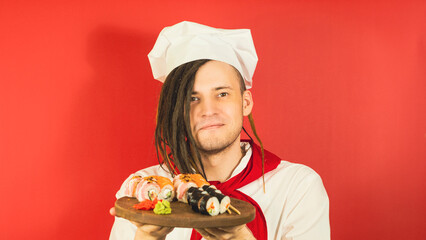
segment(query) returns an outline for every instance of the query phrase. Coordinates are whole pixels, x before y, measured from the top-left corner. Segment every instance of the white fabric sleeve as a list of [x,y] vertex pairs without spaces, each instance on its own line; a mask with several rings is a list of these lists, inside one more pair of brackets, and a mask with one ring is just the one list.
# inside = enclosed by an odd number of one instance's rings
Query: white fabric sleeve
[[116,217],[115,218],[114,224],[113,226],[110,235],[109,239],[112,240],[133,240],[135,236],[136,230],[136,226],[127,220],[122,218]]
[[[135,236],[136,230],[136,226],[129,221],[125,219],[117,217],[115,217],[115,219],[110,235],[109,239],[112,240],[133,240]],[[116,194],[116,198],[118,199],[124,196],[124,193],[125,187],[130,179],[135,175],[131,174],[123,183],[120,189]]]
[[281,240],[330,240],[329,209],[329,200],[321,179],[319,175],[310,168],[306,167],[299,174],[298,181],[293,185],[294,189],[290,190],[294,193],[288,200],[288,204],[289,208],[287,208],[282,231],[283,233]]

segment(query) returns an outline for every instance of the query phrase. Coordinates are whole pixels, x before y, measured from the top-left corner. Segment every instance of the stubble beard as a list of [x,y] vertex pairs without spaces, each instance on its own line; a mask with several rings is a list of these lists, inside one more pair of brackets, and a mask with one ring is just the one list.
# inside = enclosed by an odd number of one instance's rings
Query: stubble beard
[[195,140],[197,148],[202,155],[214,155],[226,150],[228,148],[236,141],[239,139],[242,128],[242,122],[240,127],[236,128],[231,132],[230,132],[223,137],[217,136],[207,137],[209,136],[203,136],[200,140],[200,136],[196,136]]

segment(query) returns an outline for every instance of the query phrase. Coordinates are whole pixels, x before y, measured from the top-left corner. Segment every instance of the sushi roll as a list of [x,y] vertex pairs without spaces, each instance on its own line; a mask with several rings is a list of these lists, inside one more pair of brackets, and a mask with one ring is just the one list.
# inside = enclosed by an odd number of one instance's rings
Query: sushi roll
[[224,195],[220,193],[218,193],[212,196],[218,197],[217,198],[219,202],[220,207],[219,208],[220,214],[221,214],[225,213],[228,209],[230,205],[231,200],[230,200],[229,196]]
[[179,202],[180,201],[187,203],[187,196],[186,194],[188,189],[192,187],[197,187],[197,185],[193,182],[183,182],[177,187],[176,192],[176,196]]
[[199,197],[202,195],[208,195],[208,193],[200,188],[192,187],[190,187],[187,192],[187,202],[190,206],[191,205],[191,201],[193,198],[197,198],[199,201]]
[[205,192],[199,191],[195,191],[191,193],[188,198],[188,203],[195,212],[199,212],[199,203],[202,197],[206,195],[209,195]]
[[180,174],[176,175],[173,179],[173,184],[175,191],[181,183],[183,183],[182,179],[181,181],[181,175],[183,174]]
[[152,201],[156,199],[161,190],[160,186],[156,182],[149,180],[147,180],[146,178],[140,182],[139,183],[136,188],[135,196],[140,202],[146,200],[152,200]]
[[226,212],[230,205],[230,199],[229,197],[224,195],[221,191],[217,189],[212,185],[208,186],[204,186],[203,189],[210,195],[215,197],[219,200],[220,206],[220,214]]
[[204,189],[203,190],[208,192],[210,194],[223,193],[214,186],[212,185],[207,186],[207,185],[204,186],[200,189]]
[[213,185],[205,185],[201,187],[205,192],[207,189],[213,188],[211,189],[218,189]]
[[173,185],[176,190],[180,184],[192,181],[191,177],[189,176],[192,174],[179,174],[175,176],[173,180]]
[[191,198],[192,198],[193,193],[199,192],[199,189],[195,187],[190,187],[187,191],[187,199],[188,205],[190,201],[188,200]]
[[191,180],[196,183],[198,187],[202,187],[206,185],[211,185],[199,174],[191,174],[190,177],[191,175]]
[[174,192],[174,188],[172,183],[171,180],[166,177],[158,176],[153,176],[156,180],[157,183],[160,187],[160,193],[159,191],[158,198],[159,200],[163,200],[172,201],[175,195]]
[[207,194],[202,196],[198,203],[199,211],[201,213],[206,215],[215,216],[219,214],[220,212],[220,206],[219,201],[217,197],[211,196]]
[[135,197],[136,188],[139,183],[142,179],[142,177],[141,176],[133,175],[130,179],[125,186],[125,190],[124,192],[125,196],[130,197]]

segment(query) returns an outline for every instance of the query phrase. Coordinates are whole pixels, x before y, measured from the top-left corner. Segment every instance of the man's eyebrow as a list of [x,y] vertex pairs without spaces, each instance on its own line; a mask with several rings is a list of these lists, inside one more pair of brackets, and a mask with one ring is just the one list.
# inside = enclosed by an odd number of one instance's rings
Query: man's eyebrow
[[[220,90],[227,89],[231,90],[234,89],[230,86],[220,86],[215,88],[214,87],[214,91],[218,91]],[[193,96],[194,95],[198,94],[198,92],[196,91],[192,91]]]
[[228,89],[232,89],[232,87],[228,86],[222,86],[215,88],[215,91],[219,90]]

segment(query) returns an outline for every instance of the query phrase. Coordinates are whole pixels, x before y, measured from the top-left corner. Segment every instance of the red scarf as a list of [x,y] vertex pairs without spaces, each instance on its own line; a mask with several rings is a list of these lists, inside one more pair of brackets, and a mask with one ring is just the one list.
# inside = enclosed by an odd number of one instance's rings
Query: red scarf
[[[261,148],[250,140],[250,144],[252,149],[252,155],[247,165],[243,171],[225,182],[221,183],[218,181],[210,181],[210,184],[214,185],[223,192],[223,194],[251,203],[256,209],[256,215],[254,220],[246,224],[253,234],[256,239],[261,240],[267,240],[267,227],[265,217],[260,207],[255,200],[238,190],[236,190],[262,177],[262,157]],[[265,150],[264,149],[265,159],[265,173],[275,169],[281,161],[281,159],[275,155]],[[191,237],[191,240],[199,240],[203,237],[198,232],[193,229]]]

